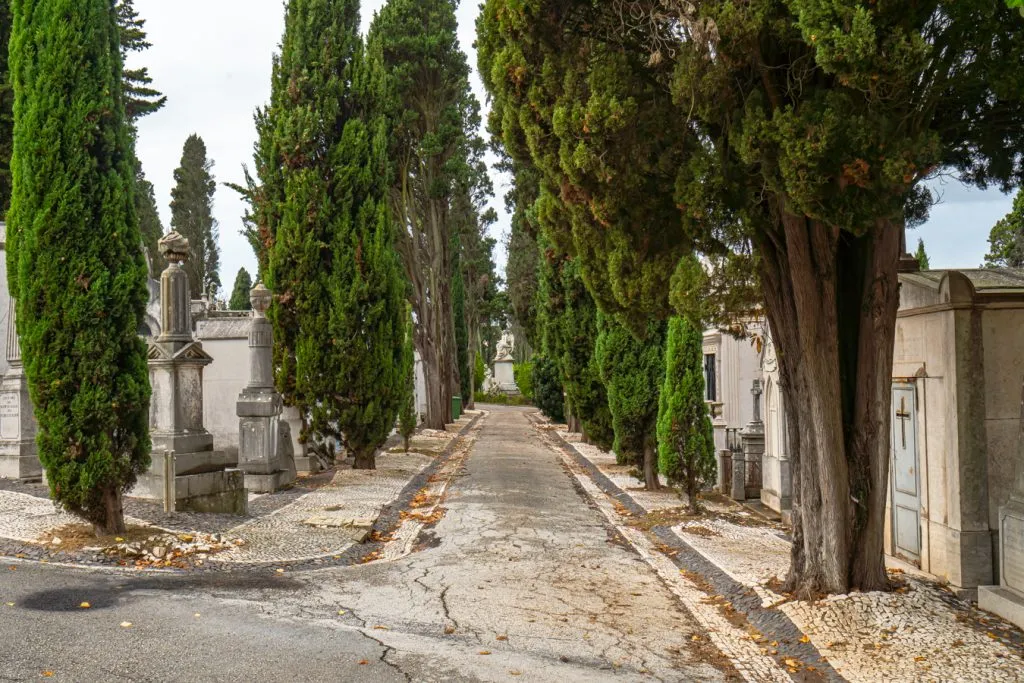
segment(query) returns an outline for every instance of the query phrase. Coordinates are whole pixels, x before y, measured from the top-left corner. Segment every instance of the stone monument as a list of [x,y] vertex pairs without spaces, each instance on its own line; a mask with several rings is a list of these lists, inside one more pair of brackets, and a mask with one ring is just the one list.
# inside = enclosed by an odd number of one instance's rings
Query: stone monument
[[753,416],[751,421],[740,433],[744,461],[745,489],[745,499],[759,499],[762,485],[762,459],[765,449],[765,433],[764,424],[761,417],[760,399],[763,392],[761,380],[755,379],[751,391],[753,398]]
[[16,327],[15,300],[10,297],[7,321],[6,349],[7,371],[0,380],[0,477],[26,482],[39,481],[43,478],[43,470],[38,458],[36,440],[37,427],[21,356],[20,345]]
[[497,345],[492,384],[499,391],[511,394],[519,394],[519,389],[515,381],[513,352],[514,348],[514,340],[511,334],[506,331]]
[[999,543],[999,586],[981,586],[978,590],[978,605],[983,609],[996,614],[1024,629],[1024,393],[1022,393],[1019,430],[1016,451],[1016,481],[1008,502],[1000,508],[998,533]]
[[281,420],[283,402],[274,385],[272,348],[273,342],[272,325],[265,316],[273,295],[261,282],[249,292],[253,312],[249,338],[250,360],[250,382],[237,399],[237,413],[239,420],[239,466],[245,474],[245,486],[250,491],[260,493],[274,492],[296,481],[296,472],[288,424]]
[[205,429],[203,421],[203,369],[213,360],[193,337],[188,277],[181,265],[189,256],[189,242],[175,231],[160,239],[159,248],[168,265],[161,277],[161,333],[148,345],[149,370],[152,393],[150,412],[150,429],[152,441],[152,462],[150,470],[142,475],[131,495],[138,498],[163,501],[170,508],[180,511],[246,514],[247,498],[243,472],[236,468],[237,458],[213,449],[213,436]]

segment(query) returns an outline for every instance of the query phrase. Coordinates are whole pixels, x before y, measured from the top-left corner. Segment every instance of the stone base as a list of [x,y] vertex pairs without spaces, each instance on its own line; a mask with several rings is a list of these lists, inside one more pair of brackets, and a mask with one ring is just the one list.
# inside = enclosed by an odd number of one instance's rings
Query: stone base
[[300,476],[308,476],[317,474],[323,470],[318,459],[312,456],[302,456],[294,458],[296,474]]
[[0,478],[15,480],[25,483],[43,481],[43,470],[40,462],[35,455],[0,454]]
[[[174,482],[175,496],[175,511],[187,512],[235,514],[241,516],[247,514],[248,493],[245,487],[245,474],[239,469],[224,469],[219,471],[177,475]],[[129,497],[163,503],[165,492],[163,472],[154,468],[140,476],[136,485]]]
[[295,480],[295,474],[287,471],[278,471],[273,473],[265,474],[246,473],[244,476],[245,487],[251,493],[272,493],[280,490],[292,484]]
[[995,614],[1024,629],[1024,594],[1004,586],[983,586],[978,588],[978,604],[981,609]]

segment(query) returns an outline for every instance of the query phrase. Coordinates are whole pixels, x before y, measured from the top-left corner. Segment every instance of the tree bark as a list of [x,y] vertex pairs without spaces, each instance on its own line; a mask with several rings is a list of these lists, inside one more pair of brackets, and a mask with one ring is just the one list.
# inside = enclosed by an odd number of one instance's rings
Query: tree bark
[[892,220],[879,221],[861,237],[813,220],[781,211],[777,229],[760,236],[761,272],[767,315],[777,351],[792,444],[794,546],[787,588],[802,597],[887,588],[882,539],[888,478],[890,389],[896,315],[899,299],[897,268],[901,226]]
[[[649,437],[644,440],[643,459],[643,472],[645,487],[646,491],[656,491],[662,488],[659,480],[657,467],[658,459],[656,441]],[[648,431],[653,433],[654,426]]]
[[366,449],[368,450],[359,451],[354,454],[354,460],[353,469],[358,470],[376,470],[376,449]]
[[116,488],[108,488],[103,491],[102,498],[104,509],[105,519],[103,524],[94,524],[94,532],[98,537],[107,536],[115,536],[119,534],[124,534],[127,530],[124,517],[122,496],[120,490]]

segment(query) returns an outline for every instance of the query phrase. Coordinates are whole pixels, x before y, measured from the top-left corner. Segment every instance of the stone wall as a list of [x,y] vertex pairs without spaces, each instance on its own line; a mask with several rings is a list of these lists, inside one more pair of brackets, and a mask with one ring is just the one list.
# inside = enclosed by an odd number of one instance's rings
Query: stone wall
[[203,343],[203,348],[215,361],[204,369],[203,400],[204,423],[208,431],[213,435],[215,448],[237,456],[239,444],[239,420],[235,410],[239,394],[249,382],[249,356],[248,335],[251,323],[250,314],[239,312],[210,313],[205,319],[196,320],[196,338]]

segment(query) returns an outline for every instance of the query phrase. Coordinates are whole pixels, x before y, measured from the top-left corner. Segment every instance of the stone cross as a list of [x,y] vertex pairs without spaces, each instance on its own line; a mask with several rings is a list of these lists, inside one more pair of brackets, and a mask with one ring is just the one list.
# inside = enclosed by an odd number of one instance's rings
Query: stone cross
[[763,393],[762,387],[762,383],[760,379],[755,379],[753,382],[753,386],[751,392],[753,396],[753,422],[757,423],[762,422],[760,406],[760,400]]

